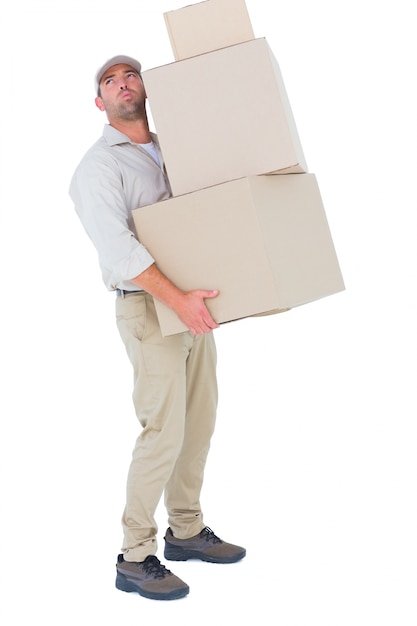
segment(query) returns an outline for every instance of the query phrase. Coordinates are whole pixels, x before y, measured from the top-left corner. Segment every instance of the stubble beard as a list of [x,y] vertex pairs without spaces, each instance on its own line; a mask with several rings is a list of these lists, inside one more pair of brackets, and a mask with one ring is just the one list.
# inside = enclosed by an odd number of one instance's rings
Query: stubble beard
[[116,108],[117,110],[117,115],[121,120],[126,121],[136,121],[142,118],[144,113],[144,108],[142,104],[138,102],[128,102],[130,103],[120,102]]
[[125,101],[123,99],[119,99],[112,103],[110,102],[105,102],[106,111],[108,116],[113,119],[118,119],[125,122],[137,121],[146,117],[144,101],[135,96],[133,100]]

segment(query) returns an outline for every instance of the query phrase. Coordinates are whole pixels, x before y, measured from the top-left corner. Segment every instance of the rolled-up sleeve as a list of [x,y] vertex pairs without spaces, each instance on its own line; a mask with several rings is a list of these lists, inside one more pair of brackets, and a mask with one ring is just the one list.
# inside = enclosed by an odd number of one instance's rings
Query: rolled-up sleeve
[[92,241],[97,251],[104,281],[109,290],[113,290],[119,285],[136,277],[154,263],[153,257],[139,241],[129,225],[132,223],[131,213],[126,200],[126,192],[123,185],[122,174],[115,159],[108,153],[101,153],[99,160],[96,155],[86,156],[75,172],[70,185],[70,195],[75,205],[75,209],[88,235]]

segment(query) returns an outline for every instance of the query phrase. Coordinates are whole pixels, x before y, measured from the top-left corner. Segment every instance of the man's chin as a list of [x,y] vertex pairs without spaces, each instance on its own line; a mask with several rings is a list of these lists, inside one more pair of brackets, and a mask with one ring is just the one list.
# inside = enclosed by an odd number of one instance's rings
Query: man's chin
[[127,105],[119,107],[119,113],[121,118],[127,120],[132,120],[139,119],[142,114],[142,108],[136,104],[132,104],[129,106]]

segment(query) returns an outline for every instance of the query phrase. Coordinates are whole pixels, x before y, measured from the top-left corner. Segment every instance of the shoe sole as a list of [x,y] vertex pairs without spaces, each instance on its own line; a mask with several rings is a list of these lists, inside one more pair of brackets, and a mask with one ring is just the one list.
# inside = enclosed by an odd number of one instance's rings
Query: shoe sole
[[138,585],[128,579],[122,574],[118,572],[116,577],[116,581],[115,585],[117,589],[128,593],[135,592],[145,598],[157,600],[172,600],[184,597],[189,593],[189,587],[179,589],[175,589],[167,593],[155,593],[144,590]]
[[166,542],[164,552],[164,556],[167,560],[176,561],[185,561],[191,559],[198,559],[207,562],[224,564],[237,562],[243,558],[246,554],[246,549],[232,557],[215,557],[199,551],[191,550],[187,550],[183,548],[175,546]]

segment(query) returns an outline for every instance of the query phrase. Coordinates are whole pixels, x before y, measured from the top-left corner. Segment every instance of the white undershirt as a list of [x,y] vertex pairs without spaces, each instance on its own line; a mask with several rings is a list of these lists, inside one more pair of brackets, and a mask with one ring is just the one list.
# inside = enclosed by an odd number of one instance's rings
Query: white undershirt
[[157,151],[155,144],[152,140],[150,143],[142,144],[138,144],[142,147],[150,154],[157,164],[161,167],[161,165],[158,152]]

